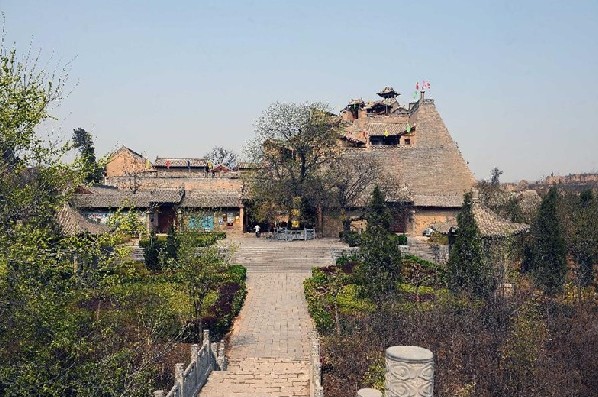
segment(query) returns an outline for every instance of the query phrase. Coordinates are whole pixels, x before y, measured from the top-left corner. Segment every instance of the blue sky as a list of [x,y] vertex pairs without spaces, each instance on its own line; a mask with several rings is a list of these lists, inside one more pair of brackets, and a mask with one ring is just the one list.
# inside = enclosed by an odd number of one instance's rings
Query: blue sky
[[432,86],[429,93],[477,178],[487,178],[494,165],[504,170],[503,181],[534,180],[553,173],[598,172],[598,1],[360,1],[115,1],[64,1],[0,0],[0,8],[5,15],[6,40],[21,52],[41,49],[41,66],[58,71],[68,62],[71,93],[53,112],[58,119],[51,127],[67,138],[74,127],[82,127],[94,133],[97,153],[103,154],[123,144],[148,156],[200,157],[217,144],[238,151],[253,135],[253,123],[267,106],[274,101],[321,101],[340,111],[351,98],[374,99],[376,91],[389,84],[402,93],[400,102],[409,102],[416,80],[429,80]]

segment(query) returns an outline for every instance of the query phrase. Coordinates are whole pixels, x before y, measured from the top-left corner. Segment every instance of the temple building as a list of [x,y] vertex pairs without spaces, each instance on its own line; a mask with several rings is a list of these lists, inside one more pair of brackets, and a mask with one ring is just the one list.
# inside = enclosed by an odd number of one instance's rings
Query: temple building
[[[420,235],[429,224],[454,220],[462,205],[463,195],[472,189],[476,181],[436,108],[434,100],[425,98],[425,91],[420,91],[418,101],[402,106],[397,99],[400,94],[391,87],[386,87],[377,93],[380,99],[366,102],[361,99],[353,99],[341,112],[343,130],[341,140],[345,155],[377,161],[386,178],[380,178],[379,184],[384,185],[390,178],[393,186],[387,189],[387,201],[393,209],[393,229],[397,232]],[[329,216],[324,219],[324,234],[330,236],[338,235],[341,228],[340,222]],[[356,203],[358,207],[364,204]]]

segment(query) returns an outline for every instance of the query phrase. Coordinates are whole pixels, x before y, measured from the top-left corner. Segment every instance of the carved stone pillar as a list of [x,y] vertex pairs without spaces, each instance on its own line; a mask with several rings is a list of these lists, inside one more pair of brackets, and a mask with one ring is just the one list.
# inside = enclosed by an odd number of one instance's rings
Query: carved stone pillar
[[386,362],[385,387],[385,397],[433,397],[433,354],[430,350],[415,346],[392,346],[387,349],[385,354]]

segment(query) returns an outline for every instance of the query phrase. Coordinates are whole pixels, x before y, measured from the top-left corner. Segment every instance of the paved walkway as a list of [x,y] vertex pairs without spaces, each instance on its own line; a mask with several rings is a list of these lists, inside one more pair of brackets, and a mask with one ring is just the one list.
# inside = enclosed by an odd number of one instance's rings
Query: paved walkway
[[234,396],[239,397],[260,396],[308,396],[310,384],[310,356],[311,342],[308,335],[313,328],[303,293],[303,280],[309,276],[312,267],[333,264],[332,252],[346,247],[333,240],[295,241],[291,242],[273,241],[253,238],[238,238],[239,249],[234,260],[248,268],[248,295],[243,308],[235,323],[231,337],[231,344],[227,357],[229,362],[227,371],[213,372],[200,394],[201,397]]

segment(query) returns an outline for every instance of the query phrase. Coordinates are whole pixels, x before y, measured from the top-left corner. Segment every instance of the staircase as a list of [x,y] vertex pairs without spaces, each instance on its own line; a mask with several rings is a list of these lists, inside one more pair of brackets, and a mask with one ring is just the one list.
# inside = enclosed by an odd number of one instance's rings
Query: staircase
[[326,243],[317,243],[312,240],[307,242],[301,241],[296,241],[288,242],[267,240],[265,241],[253,242],[249,245],[244,244],[237,251],[233,257],[233,262],[242,264],[247,267],[250,272],[276,272],[280,271],[289,272],[295,272],[308,271],[314,267],[319,267],[328,266],[334,264],[334,247]]

